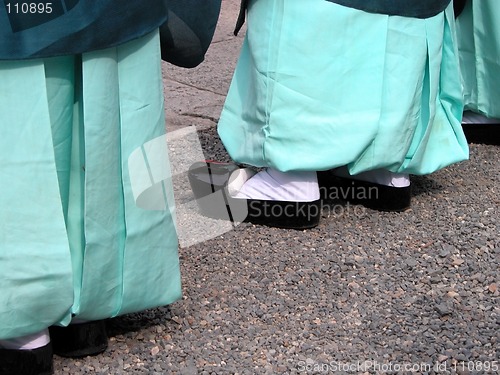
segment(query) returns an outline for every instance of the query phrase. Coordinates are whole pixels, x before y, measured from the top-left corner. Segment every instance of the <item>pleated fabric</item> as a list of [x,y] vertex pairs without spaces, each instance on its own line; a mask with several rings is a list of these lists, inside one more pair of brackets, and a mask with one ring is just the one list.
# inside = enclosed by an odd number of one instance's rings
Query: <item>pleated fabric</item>
[[38,332],[56,322],[68,319],[73,299],[72,276],[70,254],[59,190],[55,160],[45,75],[44,64],[37,61],[0,62],[0,126],[2,133],[0,140],[0,339],[16,337]]
[[461,71],[463,80],[465,108],[492,118],[500,118],[500,5],[497,0],[472,0],[467,2],[463,12],[457,19],[457,34]]
[[[129,163],[129,157],[148,142],[165,136],[165,129],[159,41],[158,32],[114,48],[77,55],[19,62],[0,62],[0,81],[2,92],[0,103],[0,119],[3,131],[1,139],[0,260],[0,338],[16,337],[38,331],[52,324],[67,324],[71,315],[88,320],[102,319],[171,303],[181,297],[181,290],[177,243],[172,207],[162,210],[146,210],[137,206],[132,189],[135,182],[129,176],[141,173],[129,170],[137,164]],[[169,195],[172,187],[165,181],[163,194]],[[168,158],[164,158],[162,167],[168,169]],[[145,157],[145,166],[150,169],[156,161],[150,165]],[[3,100],[5,92],[11,101]]]
[[460,125],[463,108],[452,7],[432,18],[420,19],[367,13],[322,0],[260,0],[250,2],[248,12],[248,30],[218,126],[219,134],[230,155],[235,161],[252,165],[272,167],[284,172],[294,170],[322,170],[347,165],[351,174],[381,168],[396,172],[427,174],[451,164],[468,158],[468,147]]

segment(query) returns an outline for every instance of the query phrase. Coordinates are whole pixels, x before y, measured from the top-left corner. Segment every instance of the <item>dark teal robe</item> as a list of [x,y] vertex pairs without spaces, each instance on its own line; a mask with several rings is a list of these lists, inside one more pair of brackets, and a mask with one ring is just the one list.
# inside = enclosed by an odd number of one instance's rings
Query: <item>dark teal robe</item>
[[365,11],[371,13],[377,13],[389,15],[393,15],[418,18],[428,18],[436,15],[445,10],[451,0],[325,0],[341,5]]
[[[377,13],[389,15],[396,15],[408,17],[423,18],[427,18],[435,15],[445,10],[451,0],[325,0],[345,6],[361,10],[372,13]],[[250,0],[242,0],[239,14],[234,34],[236,35],[244,24],[246,9]]]
[[76,54],[116,46],[147,34],[165,22],[167,18],[167,10],[165,2],[161,0],[59,0],[46,1],[33,0],[29,2],[21,0],[1,0],[0,5],[0,60],[14,60]]

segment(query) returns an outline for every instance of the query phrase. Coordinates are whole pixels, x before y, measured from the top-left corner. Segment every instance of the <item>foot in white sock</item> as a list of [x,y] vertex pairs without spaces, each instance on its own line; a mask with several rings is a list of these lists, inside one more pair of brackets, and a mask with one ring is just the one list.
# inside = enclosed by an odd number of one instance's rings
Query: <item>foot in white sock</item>
[[[268,168],[253,175],[250,169],[244,169],[234,172],[230,183],[228,187],[232,197],[237,198],[266,200],[298,202],[311,202],[319,199],[319,189],[316,172],[311,171],[289,172],[284,173],[271,168]],[[240,185],[243,180],[244,184],[237,191],[233,186],[239,183]]]
[[[290,172],[284,173],[270,168],[257,173],[252,168],[234,168],[234,164],[222,165],[218,163],[203,162],[194,164],[190,169],[189,178],[191,187],[202,215],[210,218],[235,221],[239,222],[244,221],[275,227],[291,229],[303,229],[312,228],[318,225],[321,214],[319,187],[316,172]],[[228,171],[230,174],[225,184],[216,184],[213,175],[225,175]],[[217,192],[223,199],[223,203],[218,200],[213,197]]]
[[49,330],[45,328],[45,330],[32,334],[20,337],[10,339],[6,340],[0,340],[0,348],[6,349],[21,350],[29,350],[38,348],[42,347],[46,345],[50,342]]
[[314,227],[318,225],[321,214],[319,187],[316,172],[282,172],[269,168],[257,173],[248,168],[233,171],[228,182],[228,193],[234,201],[246,199],[247,203],[248,214],[245,220],[257,224],[290,229],[305,229]]

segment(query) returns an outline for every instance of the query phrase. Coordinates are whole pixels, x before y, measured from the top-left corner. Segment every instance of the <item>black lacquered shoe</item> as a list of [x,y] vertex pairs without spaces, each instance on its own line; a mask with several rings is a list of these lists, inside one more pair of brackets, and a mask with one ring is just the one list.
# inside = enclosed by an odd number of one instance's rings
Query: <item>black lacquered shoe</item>
[[320,188],[321,199],[325,200],[340,199],[355,204],[359,204],[371,209],[382,211],[402,212],[410,208],[411,204],[411,185],[404,187],[396,187],[383,185],[371,182],[336,176],[330,171],[318,172],[318,181]]
[[70,357],[74,358],[97,355],[105,351],[108,345],[108,338],[106,332],[105,323],[102,319],[98,321],[93,321],[76,324],[71,324],[66,327],[53,326],[49,328],[51,340],[53,346],[54,354],[64,357]]
[[188,173],[189,181],[201,215],[211,218],[225,220],[229,220],[233,222],[249,222],[255,224],[288,229],[295,229],[299,230],[312,228],[318,225],[321,217],[321,200],[303,202],[233,198],[229,193],[227,188],[231,175],[240,168],[236,165],[228,163],[198,162],[191,167]]
[[37,349],[25,350],[0,349],[0,375],[49,375],[53,373],[53,350],[50,342],[46,345]]
[[468,143],[484,144],[491,145],[500,145],[500,119],[492,118],[488,118],[472,111],[465,111],[463,115],[462,126],[465,135]]

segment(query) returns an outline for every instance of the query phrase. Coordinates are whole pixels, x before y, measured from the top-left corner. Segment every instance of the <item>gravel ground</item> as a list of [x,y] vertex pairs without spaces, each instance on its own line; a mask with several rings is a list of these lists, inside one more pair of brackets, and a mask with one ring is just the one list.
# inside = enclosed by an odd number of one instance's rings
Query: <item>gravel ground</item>
[[[499,281],[498,276],[500,247],[499,232],[499,197],[500,147],[472,144],[470,161],[454,165],[428,176],[413,176],[413,208],[403,213],[382,213],[339,202],[328,202],[319,227],[306,231],[275,229],[245,223],[224,235],[197,245],[180,249],[184,297],[173,305],[113,319],[108,322],[109,348],[103,355],[74,360],[55,357],[55,374],[295,374],[304,373],[373,374],[392,373],[441,374],[499,373],[493,369],[499,366]],[[228,160],[213,129],[206,129],[199,134],[207,157]]]

